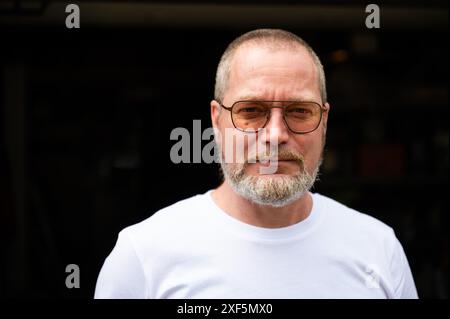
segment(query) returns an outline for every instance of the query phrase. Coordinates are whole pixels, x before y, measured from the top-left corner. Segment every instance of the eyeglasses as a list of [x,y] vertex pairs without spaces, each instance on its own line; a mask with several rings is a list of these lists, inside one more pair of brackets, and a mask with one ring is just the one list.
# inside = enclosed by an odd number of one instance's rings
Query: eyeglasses
[[[321,121],[323,114],[327,109],[318,103],[307,101],[236,101],[230,108],[220,103],[221,107],[231,112],[231,116],[234,127],[240,131],[249,132],[257,132],[266,126],[270,118],[270,110],[273,108],[282,108],[284,121],[289,130],[297,134],[304,134],[309,133],[317,129]],[[273,103],[283,103],[285,106],[273,106]]]

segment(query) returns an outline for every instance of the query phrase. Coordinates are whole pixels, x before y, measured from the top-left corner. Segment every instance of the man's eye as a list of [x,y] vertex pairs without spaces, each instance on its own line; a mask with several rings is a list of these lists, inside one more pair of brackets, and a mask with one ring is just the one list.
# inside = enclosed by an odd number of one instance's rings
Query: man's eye
[[239,108],[238,113],[248,113],[246,114],[253,113],[259,113],[264,112],[264,109],[262,107],[254,106],[249,106],[247,107]]
[[247,112],[249,113],[254,112],[258,112],[261,110],[255,107],[248,107],[243,109],[242,108],[241,112]]
[[302,108],[291,108],[293,109],[289,109],[288,112],[293,113],[297,113],[306,114],[310,112],[308,109]]

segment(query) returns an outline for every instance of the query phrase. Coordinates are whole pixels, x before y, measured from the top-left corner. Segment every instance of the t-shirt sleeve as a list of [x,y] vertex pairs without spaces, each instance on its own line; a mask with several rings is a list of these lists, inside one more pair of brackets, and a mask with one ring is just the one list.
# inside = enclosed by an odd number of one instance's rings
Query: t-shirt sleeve
[[147,297],[146,284],[145,275],[140,261],[133,246],[130,236],[123,230],[119,235],[115,247],[104,263],[99,275],[96,286],[94,298],[97,299],[141,299]]
[[398,239],[394,236],[394,247],[393,256],[391,262],[391,272],[393,280],[394,288],[394,298],[401,299],[417,299],[418,297],[417,291],[409,264],[406,255],[402,246]]

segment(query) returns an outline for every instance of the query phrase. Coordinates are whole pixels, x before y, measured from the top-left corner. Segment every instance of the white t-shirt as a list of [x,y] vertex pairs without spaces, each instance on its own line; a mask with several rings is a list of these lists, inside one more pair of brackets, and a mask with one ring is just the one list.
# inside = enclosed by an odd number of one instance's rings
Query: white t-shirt
[[116,245],[104,264],[98,279],[94,298],[253,298],[257,299],[288,298],[417,298],[417,293],[409,265],[402,247],[391,228],[370,216],[360,213],[318,193],[312,194],[313,204],[311,213],[305,220],[290,226],[279,228],[261,228],[242,222],[221,210],[212,199],[211,191],[183,200],[161,210],[141,223],[128,227],[120,232]]

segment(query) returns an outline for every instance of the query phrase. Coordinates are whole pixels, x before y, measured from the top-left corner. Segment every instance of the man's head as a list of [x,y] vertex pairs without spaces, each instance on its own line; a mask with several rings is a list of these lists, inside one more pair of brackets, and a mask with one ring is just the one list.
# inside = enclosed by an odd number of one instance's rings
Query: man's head
[[[329,106],[326,102],[325,76],[319,58],[305,42],[293,34],[282,30],[261,29],[249,32],[234,40],[228,47],[223,55],[219,64],[216,77],[215,98],[211,103],[211,114],[213,126],[221,133],[217,141],[220,151],[221,166],[225,179],[238,194],[257,204],[276,206],[284,206],[296,200],[313,186],[321,161],[325,138]],[[237,122],[236,101],[264,101],[265,112],[267,121],[262,121],[263,131],[249,133],[238,130],[241,126],[250,125],[249,115]],[[229,163],[223,160],[223,150],[234,142],[234,138],[249,137],[249,134],[256,138],[245,140],[244,152],[245,159],[243,163]],[[276,158],[277,171],[270,174],[261,174],[261,169],[265,164],[258,161],[252,164],[252,160],[268,157]],[[293,101],[310,102],[311,109],[296,108],[286,109],[286,105],[292,105]],[[298,120],[310,113],[315,113],[310,122],[319,126],[309,126]],[[253,106],[241,110],[247,114],[256,114]],[[234,136],[225,133],[232,130]],[[311,128],[302,132],[302,127]]]

